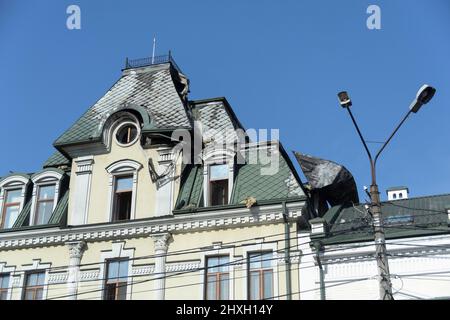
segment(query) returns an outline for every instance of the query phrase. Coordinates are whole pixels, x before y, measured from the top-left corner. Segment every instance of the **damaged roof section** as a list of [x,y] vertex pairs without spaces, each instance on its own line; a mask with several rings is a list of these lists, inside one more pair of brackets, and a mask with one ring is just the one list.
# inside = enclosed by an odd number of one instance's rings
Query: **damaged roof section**
[[320,213],[323,213],[323,208],[327,207],[325,202],[332,206],[345,204],[349,203],[358,204],[359,200],[356,184],[352,174],[343,166],[332,161],[326,160],[308,155],[302,154],[298,152],[294,152],[296,158],[309,183],[309,186],[313,197],[318,197],[318,203],[323,202],[325,203],[319,204],[322,208]]

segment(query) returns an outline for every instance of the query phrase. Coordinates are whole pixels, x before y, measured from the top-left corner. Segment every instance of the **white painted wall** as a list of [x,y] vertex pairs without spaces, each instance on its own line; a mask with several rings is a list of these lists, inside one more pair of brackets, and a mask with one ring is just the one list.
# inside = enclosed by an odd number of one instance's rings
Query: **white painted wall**
[[[389,262],[394,298],[399,300],[404,299],[429,299],[450,297],[450,235],[396,239],[387,241],[387,250],[391,255]],[[341,245],[326,246],[324,252],[320,255],[324,270],[325,298],[329,300],[337,299],[366,300],[375,300],[379,298],[376,262],[374,258],[374,247],[370,242]],[[300,264],[300,281],[301,299],[320,299],[319,267],[314,255],[307,247],[303,246]]]

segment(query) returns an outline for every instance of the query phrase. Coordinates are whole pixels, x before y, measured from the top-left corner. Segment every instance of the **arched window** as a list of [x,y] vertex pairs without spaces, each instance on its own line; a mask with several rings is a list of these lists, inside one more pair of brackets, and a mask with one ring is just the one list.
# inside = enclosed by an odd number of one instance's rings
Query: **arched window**
[[17,219],[19,214],[24,206],[26,190],[29,183],[29,176],[25,175],[11,175],[0,180],[0,229],[12,228]]
[[109,174],[109,198],[107,207],[108,219],[107,221],[112,221],[110,222],[119,221],[130,220],[135,218],[135,211],[137,190],[138,172],[142,167],[142,164],[132,160],[123,160],[114,163],[107,167],[106,170]]
[[30,225],[42,225],[48,223],[58,201],[59,197],[60,184],[64,174],[60,169],[47,169],[33,175],[31,179],[34,185],[33,187],[32,200],[30,219]]

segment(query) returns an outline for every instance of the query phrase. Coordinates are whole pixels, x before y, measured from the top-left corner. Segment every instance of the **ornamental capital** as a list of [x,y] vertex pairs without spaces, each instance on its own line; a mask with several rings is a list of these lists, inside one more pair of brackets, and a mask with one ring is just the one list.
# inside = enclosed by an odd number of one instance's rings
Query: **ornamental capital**
[[152,237],[154,241],[155,251],[163,251],[167,252],[169,244],[173,241],[172,235],[169,233],[166,233],[162,234],[152,235]]
[[86,242],[84,241],[75,241],[71,242],[67,242],[66,245],[67,246],[69,250],[69,254],[70,258],[76,258],[80,259],[87,248]]

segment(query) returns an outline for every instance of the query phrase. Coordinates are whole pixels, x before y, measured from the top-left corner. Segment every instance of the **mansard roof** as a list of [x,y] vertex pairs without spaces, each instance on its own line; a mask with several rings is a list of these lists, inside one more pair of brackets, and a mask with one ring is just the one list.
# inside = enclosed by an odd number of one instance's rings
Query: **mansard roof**
[[53,145],[57,147],[101,140],[103,125],[110,115],[122,109],[126,109],[130,106],[136,106],[143,107],[148,113],[153,130],[163,130],[181,128],[191,128],[191,121],[189,117],[184,99],[180,92],[179,75],[178,71],[173,67],[171,62],[136,68],[125,69],[119,80],[111,87],[109,91],[92,106],[67,130],[55,141]]
[[[447,210],[450,209],[450,194],[444,194],[381,202],[383,203],[381,207],[385,228],[386,239],[432,235],[450,233],[448,213]],[[329,209],[327,213],[323,217],[328,225],[328,232],[324,239],[319,240],[325,244],[333,244],[366,241],[373,241],[373,232],[371,224],[371,218],[364,204],[355,205],[349,204],[335,206]]]
[[[305,194],[299,177],[281,143],[275,142],[278,146],[278,161],[279,167],[276,173],[267,175],[263,174],[262,169],[269,166],[262,163],[258,156],[258,162],[253,164],[248,162],[248,154],[251,149],[258,149],[267,147],[267,143],[247,143],[243,153],[246,163],[236,165],[234,183],[229,205],[243,205],[245,199],[249,197],[255,198],[257,202],[262,203],[266,201],[280,201],[292,199],[304,198]],[[225,136],[227,130],[244,129],[226,99],[222,97],[204,100],[190,101],[195,120],[199,121],[206,130],[202,133],[203,141],[220,140]],[[203,165],[187,165],[183,171],[181,188],[178,198],[176,208],[180,210],[192,210],[203,206],[202,202],[203,186]],[[231,135],[231,139],[237,139],[235,135]],[[225,143],[230,141],[226,135]]]

